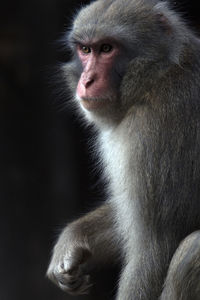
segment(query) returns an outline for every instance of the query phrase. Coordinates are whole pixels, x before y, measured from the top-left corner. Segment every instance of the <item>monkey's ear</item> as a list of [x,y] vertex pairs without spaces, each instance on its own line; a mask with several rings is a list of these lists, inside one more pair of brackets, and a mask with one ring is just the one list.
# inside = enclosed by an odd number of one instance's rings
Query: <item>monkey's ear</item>
[[173,21],[171,24],[171,18],[173,18],[172,14],[170,14],[170,9],[169,11],[168,6],[166,2],[160,2],[156,4],[153,9],[155,13],[156,18],[159,26],[168,34],[171,34],[172,32],[173,24],[172,26]]
[[156,15],[158,23],[158,24],[167,34],[171,34],[172,32],[172,26],[170,25],[170,21],[168,19],[163,13],[157,13]]

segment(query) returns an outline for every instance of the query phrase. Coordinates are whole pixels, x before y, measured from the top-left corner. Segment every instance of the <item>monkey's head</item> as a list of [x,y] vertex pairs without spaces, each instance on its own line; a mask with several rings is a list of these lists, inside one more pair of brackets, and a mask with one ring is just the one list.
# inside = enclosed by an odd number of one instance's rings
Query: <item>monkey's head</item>
[[[75,99],[85,113],[88,119],[94,121],[102,123],[111,122],[118,122],[127,112],[143,95],[150,88],[149,83],[153,84],[158,75],[154,74],[148,75],[149,66],[157,64],[168,66],[175,63],[178,63],[181,49],[187,36],[182,35],[182,25],[178,18],[163,4],[156,1],[134,0],[98,0],[82,9],[76,17],[71,31],[68,37],[69,44],[73,54],[72,62],[67,65],[66,70],[67,81]],[[159,73],[158,69],[155,73]]]

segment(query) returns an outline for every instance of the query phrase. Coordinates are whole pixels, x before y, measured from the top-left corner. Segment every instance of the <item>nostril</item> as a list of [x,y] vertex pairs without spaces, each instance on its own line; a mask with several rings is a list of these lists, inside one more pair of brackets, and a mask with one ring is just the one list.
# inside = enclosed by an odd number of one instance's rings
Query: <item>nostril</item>
[[92,80],[88,80],[85,84],[85,88],[88,88],[93,84],[94,80],[95,79],[90,79]]

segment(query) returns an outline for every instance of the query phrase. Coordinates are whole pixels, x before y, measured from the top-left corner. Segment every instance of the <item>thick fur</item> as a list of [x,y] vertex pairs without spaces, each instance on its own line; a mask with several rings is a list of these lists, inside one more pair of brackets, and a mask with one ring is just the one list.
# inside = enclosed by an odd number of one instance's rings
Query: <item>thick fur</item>
[[[53,258],[48,271],[49,276],[65,290],[73,293],[80,292],[78,288],[74,289],[70,287],[67,278],[61,286],[62,277],[70,268],[63,268],[63,260],[71,260],[66,250],[75,248],[74,244],[79,243],[91,253],[93,261],[102,260],[105,251],[105,262],[111,256],[116,257],[120,251],[123,264],[116,300],[175,300],[200,300],[199,265],[200,253],[199,232],[195,233],[196,240],[186,236],[200,229],[200,42],[181,20],[179,16],[168,8],[166,4],[155,1],[133,0],[99,0],[82,9],[76,18],[68,38],[73,52],[75,42],[90,38],[113,37],[124,45],[124,57],[117,67],[121,76],[117,78],[120,89],[120,96],[111,103],[110,110],[90,112],[80,108],[78,100],[74,100],[87,120],[98,128],[99,136],[96,147],[100,154],[106,177],[109,182],[109,198],[106,205],[106,217],[99,217],[98,210],[68,226],[55,246]],[[75,54],[64,70],[72,95],[74,95],[81,71],[80,62]],[[83,279],[79,286],[83,287],[81,291],[88,290]],[[83,231],[83,224],[90,223],[90,229]],[[177,264],[181,265],[180,269],[184,273],[179,275]],[[187,247],[179,243],[185,238]],[[75,277],[84,278],[77,273]],[[76,226],[76,231],[70,230]],[[70,240],[67,236],[74,236]],[[81,262],[77,260],[77,267]],[[87,245],[83,246],[86,239]]]

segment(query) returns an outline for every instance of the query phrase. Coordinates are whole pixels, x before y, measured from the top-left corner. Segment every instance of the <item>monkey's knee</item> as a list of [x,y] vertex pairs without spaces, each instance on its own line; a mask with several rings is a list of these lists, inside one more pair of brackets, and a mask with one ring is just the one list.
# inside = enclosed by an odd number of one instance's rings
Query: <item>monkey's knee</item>
[[196,231],[185,238],[181,243],[174,255],[171,261],[167,277],[162,295],[161,300],[200,300],[200,231]]

